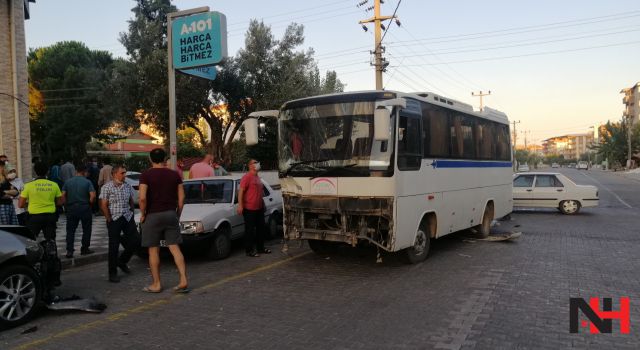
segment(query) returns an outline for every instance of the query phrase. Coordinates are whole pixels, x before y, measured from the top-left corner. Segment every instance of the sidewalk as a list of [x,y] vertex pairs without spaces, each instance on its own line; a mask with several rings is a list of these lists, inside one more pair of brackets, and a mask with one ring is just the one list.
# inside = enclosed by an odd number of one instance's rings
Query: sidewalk
[[108,235],[104,216],[94,216],[92,226],[91,243],[90,248],[95,253],[87,255],[80,255],[82,234],[82,226],[80,223],[76,229],[74,249],[74,257],[70,259],[66,259],[66,215],[62,214],[57,223],[56,238],[56,242],[58,250],[58,254],[62,262],[63,269],[75,266],[79,266],[107,260],[108,244]]

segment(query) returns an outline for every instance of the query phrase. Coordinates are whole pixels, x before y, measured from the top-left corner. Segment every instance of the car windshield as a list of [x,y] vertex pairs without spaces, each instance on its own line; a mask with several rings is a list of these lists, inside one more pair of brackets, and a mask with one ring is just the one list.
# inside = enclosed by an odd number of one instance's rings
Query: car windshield
[[202,181],[189,181],[184,183],[185,199],[185,203],[231,203],[233,194],[232,180],[204,180]]
[[369,170],[385,170],[389,169],[392,151],[391,132],[389,141],[373,141],[374,130],[373,115],[375,104],[374,101],[335,103],[283,109],[279,117],[279,170],[288,174],[304,173],[305,177],[321,175],[328,171],[334,172],[340,170],[339,176],[369,176]]

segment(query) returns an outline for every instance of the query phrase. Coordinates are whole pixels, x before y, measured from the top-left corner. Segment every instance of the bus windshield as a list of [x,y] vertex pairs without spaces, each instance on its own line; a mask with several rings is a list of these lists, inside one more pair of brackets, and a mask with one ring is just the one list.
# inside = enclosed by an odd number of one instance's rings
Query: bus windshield
[[384,176],[384,172],[390,169],[393,139],[389,131],[389,141],[373,141],[375,101],[353,102],[313,105],[281,110],[279,118],[279,170],[286,175],[317,176]]

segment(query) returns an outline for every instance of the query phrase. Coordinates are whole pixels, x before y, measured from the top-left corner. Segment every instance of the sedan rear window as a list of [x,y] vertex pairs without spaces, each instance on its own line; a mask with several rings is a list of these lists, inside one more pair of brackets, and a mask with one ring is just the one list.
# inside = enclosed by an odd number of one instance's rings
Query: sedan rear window
[[190,181],[184,183],[185,199],[185,203],[231,203],[233,193],[232,182],[231,180],[206,180],[204,181]]

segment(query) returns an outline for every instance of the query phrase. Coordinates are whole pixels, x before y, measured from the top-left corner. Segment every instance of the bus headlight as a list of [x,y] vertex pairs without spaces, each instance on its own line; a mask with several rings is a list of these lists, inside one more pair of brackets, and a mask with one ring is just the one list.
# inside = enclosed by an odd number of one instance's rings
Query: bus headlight
[[204,232],[204,228],[202,222],[198,221],[188,221],[184,222],[180,223],[181,234],[197,234],[202,233]]

